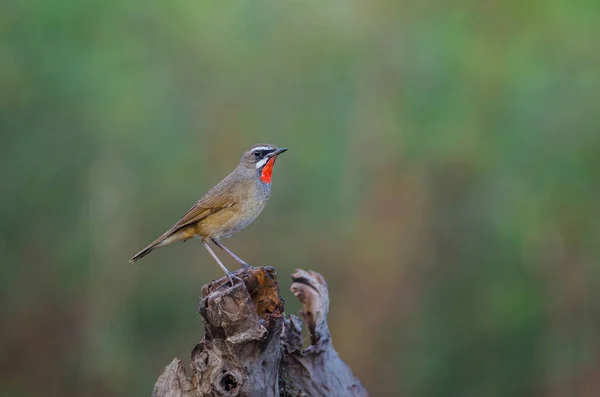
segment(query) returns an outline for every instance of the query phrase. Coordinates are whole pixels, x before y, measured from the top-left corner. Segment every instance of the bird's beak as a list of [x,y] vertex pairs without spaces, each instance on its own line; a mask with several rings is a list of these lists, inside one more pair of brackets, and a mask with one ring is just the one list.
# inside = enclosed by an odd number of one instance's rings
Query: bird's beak
[[287,148],[279,148],[274,151],[268,154],[269,157],[277,156],[282,153],[288,150]]

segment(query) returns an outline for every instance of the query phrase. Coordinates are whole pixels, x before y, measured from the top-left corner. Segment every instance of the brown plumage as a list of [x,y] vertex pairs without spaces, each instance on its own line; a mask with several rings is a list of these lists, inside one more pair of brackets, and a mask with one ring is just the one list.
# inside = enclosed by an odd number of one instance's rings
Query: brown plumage
[[271,188],[271,172],[277,156],[287,150],[268,144],[256,144],[244,153],[237,168],[208,192],[193,206],[186,213],[182,218],[163,234],[133,257],[130,262],[135,262],[148,254],[156,248],[193,238],[200,238],[206,248],[225,272],[230,273],[216,256],[208,244],[211,241],[224,250],[243,266],[249,266],[224,246],[219,240],[231,236],[251,223],[263,210],[269,197]]

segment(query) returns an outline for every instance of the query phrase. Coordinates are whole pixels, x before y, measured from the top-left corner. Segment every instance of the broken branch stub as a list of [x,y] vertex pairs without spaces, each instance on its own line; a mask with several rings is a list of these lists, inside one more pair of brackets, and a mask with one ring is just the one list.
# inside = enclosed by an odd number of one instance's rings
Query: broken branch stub
[[278,366],[280,359],[280,349],[279,336],[283,322],[283,303],[276,280],[275,270],[271,267],[259,267],[248,269],[243,269],[235,274],[245,282],[230,287],[225,278],[214,282],[203,288],[203,297],[199,309],[205,328],[205,337],[195,348],[192,353],[192,365],[195,375],[196,389],[200,396],[222,395],[227,396],[262,396],[269,397],[278,395]]
[[327,283],[323,277],[317,272],[298,269],[292,276],[293,283],[290,289],[302,304],[301,315],[309,329],[311,345],[305,349],[302,348],[302,323],[298,317],[292,315],[285,322],[282,337],[283,353],[282,357],[281,372],[282,395],[291,397],[310,396],[368,396],[367,391],[345,363],[340,359],[332,344],[330,333],[327,323],[327,317],[329,310],[329,299]]

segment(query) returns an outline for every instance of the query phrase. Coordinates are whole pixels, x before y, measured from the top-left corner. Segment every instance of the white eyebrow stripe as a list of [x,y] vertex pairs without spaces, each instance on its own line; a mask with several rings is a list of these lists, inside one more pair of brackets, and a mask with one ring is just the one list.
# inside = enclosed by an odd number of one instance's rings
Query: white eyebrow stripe
[[265,165],[268,161],[270,158],[267,157],[262,159],[256,164],[256,168],[259,169]]
[[259,146],[255,147],[251,150],[268,150],[272,151],[275,150],[273,147],[263,146]]

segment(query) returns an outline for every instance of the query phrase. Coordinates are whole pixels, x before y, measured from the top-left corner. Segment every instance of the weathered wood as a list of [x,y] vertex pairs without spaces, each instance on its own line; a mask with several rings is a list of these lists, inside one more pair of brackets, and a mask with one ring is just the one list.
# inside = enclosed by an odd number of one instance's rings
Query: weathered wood
[[298,316],[292,316],[284,321],[284,307],[277,282],[275,270],[271,267],[257,267],[248,269],[240,269],[235,275],[244,281],[231,286],[227,276],[204,286],[199,310],[205,327],[205,337],[192,351],[191,377],[187,378],[182,363],[176,359],[168,365],[155,384],[152,397],[258,396],[263,397],[292,396],[367,396],[366,391],[334,350],[326,320],[329,307],[329,298],[325,281],[319,273],[299,270],[293,276],[292,291],[304,306],[301,314],[307,323],[311,336],[311,345],[306,349],[302,349],[302,322]]
[[165,369],[156,382],[153,391],[152,396],[169,397],[191,397],[197,395],[193,390],[192,382],[187,378],[181,361],[175,358]]
[[302,304],[303,308],[300,314],[308,326],[311,343],[305,350],[302,345],[302,323],[297,316],[292,315],[285,321],[282,339],[283,354],[280,369],[282,396],[368,396],[367,391],[345,363],[341,359],[333,347],[330,333],[327,323],[327,317],[329,310],[329,299],[327,283],[320,273],[312,271],[306,271],[298,269],[292,276],[294,282],[290,289]]

